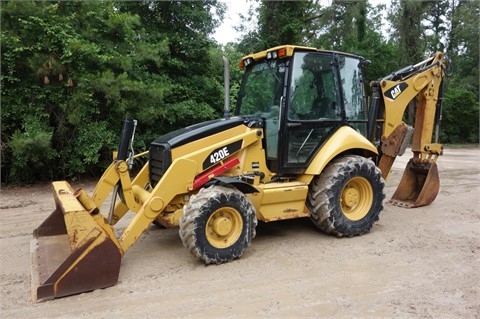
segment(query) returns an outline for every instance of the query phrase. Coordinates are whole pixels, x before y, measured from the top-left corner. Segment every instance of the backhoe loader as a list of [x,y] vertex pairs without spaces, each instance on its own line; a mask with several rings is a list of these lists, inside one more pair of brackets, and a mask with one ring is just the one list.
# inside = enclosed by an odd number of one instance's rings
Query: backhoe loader
[[[443,53],[437,52],[425,60],[370,83],[372,97],[366,98],[363,69],[371,62],[357,55],[298,46],[283,45],[243,57],[239,65],[245,70],[238,96],[234,115],[230,116],[228,101],[228,61],[225,60],[226,98],[224,118],[193,125],[163,135],[151,143],[148,151],[135,155],[132,147],[137,120],[129,119],[124,120],[118,152],[90,195],[83,189],[74,191],[66,181],[53,182],[52,187],[57,209],[35,230],[31,245],[32,271],[32,297],[34,301],[41,301],[112,286],[117,284],[122,257],[153,222],[168,228],[178,227],[181,240],[194,257],[208,264],[219,264],[240,258],[255,236],[257,220],[265,222],[307,217],[323,232],[340,237],[351,237],[369,232],[383,209],[385,195],[384,184],[396,157],[403,154],[410,143],[413,155],[390,202],[396,206],[415,207],[432,204],[439,190],[439,178],[436,161],[443,151],[443,145],[431,142],[441,117],[443,79],[451,70],[449,61]],[[408,103],[416,98],[417,105],[414,128],[401,121]],[[134,213],[133,217],[117,238],[114,227],[129,212]],[[131,174],[132,163],[140,156],[148,156],[148,161],[136,175]],[[107,201],[111,201],[110,209],[100,210]]]

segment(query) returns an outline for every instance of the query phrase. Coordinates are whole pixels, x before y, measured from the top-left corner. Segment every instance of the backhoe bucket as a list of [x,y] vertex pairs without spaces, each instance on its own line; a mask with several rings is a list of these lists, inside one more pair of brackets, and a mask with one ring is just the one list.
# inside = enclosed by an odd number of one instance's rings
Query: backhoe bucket
[[434,201],[439,191],[440,181],[436,162],[417,164],[411,158],[407,165],[400,183],[397,188],[392,198],[389,202],[397,206],[411,208],[429,205]]
[[117,283],[122,255],[112,229],[106,222],[101,214],[89,212],[80,202],[67,182],[54,182],[52,186],[56,204],[56,209],[33,233],[34,238],[31,242],[31,268],[32,297],[33,301],[42,301],[112,286]]

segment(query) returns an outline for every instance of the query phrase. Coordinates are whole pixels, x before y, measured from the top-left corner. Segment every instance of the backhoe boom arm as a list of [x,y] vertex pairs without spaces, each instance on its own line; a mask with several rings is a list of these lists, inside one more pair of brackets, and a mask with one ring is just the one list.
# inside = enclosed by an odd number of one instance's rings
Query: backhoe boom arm
[[[428,205],[435,199],[439,188],[439,179],[436,167],[436,161],[443,151],[443,145],[432,142],[436,123],[441,117],[442,88],[444,77],[450,75],[451,68],[449,59],[441,52],[437,52],[429,58],[412,66],[407,67],[395,72],[384,78],[371,84],[373,90],[378,90],[373,96],[381,96],[372,102],[372,109],[381,114],[371,132],[371,136],[380,136],[381,154],[379,166],[385,179],[388,176],[396,156],[403,153],[413,135],[411,144],[413,156],[406,168],[405,173],[391,202],[400,206],[413,207]],[[408,126],[402,121],[406,109],[412,101],[416,101],[415,123],[413,129]],[[380,127],[380,132],[372,132]]]

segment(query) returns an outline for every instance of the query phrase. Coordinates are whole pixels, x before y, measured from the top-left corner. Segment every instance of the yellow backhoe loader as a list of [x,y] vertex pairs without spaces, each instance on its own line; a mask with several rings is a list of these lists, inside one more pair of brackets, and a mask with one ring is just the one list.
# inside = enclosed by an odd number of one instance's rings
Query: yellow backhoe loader
[[[411,139],[413,156],[391,201],[397,206],[414,207],[431,204],[439,191],[439,178],[436,161],[442,153],[442,145],[431,142],[440,120],[443,78],[450,73],[450,62],[441,51],[417,64],[409,66],[371,83],[372,95],[367,99],[364,86],[363,68],[370,62],[357,55],[305,47],[285,45],[243,57],[239,65],[245,70],[238,97],[234,115],[230,116],[228,109],[228,64],[226,60],[226,102],[224,118],[189,126],[162,136],[152,142],[148,151],[134,156],[132,144],[137,121],[125,119],[117,156],[103,174],[91,195],[82,189],[74,191],[66,181],[54,182],[53,187],[56,209],[35,231],[31,246],[32,270],[32,296],[34,301],[46,300],[112,286],[117,284],[122,257],[152,222],[168,228],[178,227],[182,242],[192,255],[208,264],[220,264],[240,257],[254,238],[258,219],[265,222],[296,218],[309,217],[320,230],[339,237],[350,237],[369,232],[383,209],[384,183],[396,157],[404,152]],[[418,102],[414,129],[401,121],[407,106],[413,98]],[[114,226],[128,211],[135,215],[117,239]],[[132,161],[141,155],[148,156],[148,161],[136,176],[131,176]],[[110,209],[103,214],[100,209],[107,199],[111,199]]]

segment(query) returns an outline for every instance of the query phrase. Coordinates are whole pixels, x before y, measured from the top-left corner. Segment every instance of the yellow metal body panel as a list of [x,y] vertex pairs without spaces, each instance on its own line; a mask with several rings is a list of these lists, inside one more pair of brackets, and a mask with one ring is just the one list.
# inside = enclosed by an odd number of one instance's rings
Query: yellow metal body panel
[[[256,171],[264,173],[265,175],[261,182],[266,182],[270,181],[275,174],[268,169],[266,162],[265,150],[262,147],[261,139],[238,152],[238,156],[240,163],[240,170],[232,173],[239,175],[240,174],[245,174],[252,173]],[[260,180],[258,177],[253,183],[254,187],[260,184]]]
[[257,188],[259,189],[259,193],[247,194],[257,211],[257,218],[266,222],[271,221],[296,218],[309,216],[309,212],[305,205],[308,192],[308,184],[300,182],[284,182],[280,183],[270,183],[260,184]]
[[[255,129],[249,128],[243,125],[239,125],[226,131],[221,132],[187,144],[176,148],[172,150],[172,159],[185,157],[195,162],[197,167],[196,174],[192,178],[204,170],[202,164],[212,150],[241,140],[242,142],[241,150],[246,148],[253,143],[258,142],[259,144],[263,136],[263,133],[261,129]],[[242,162],[239,166],[243,166]]]

